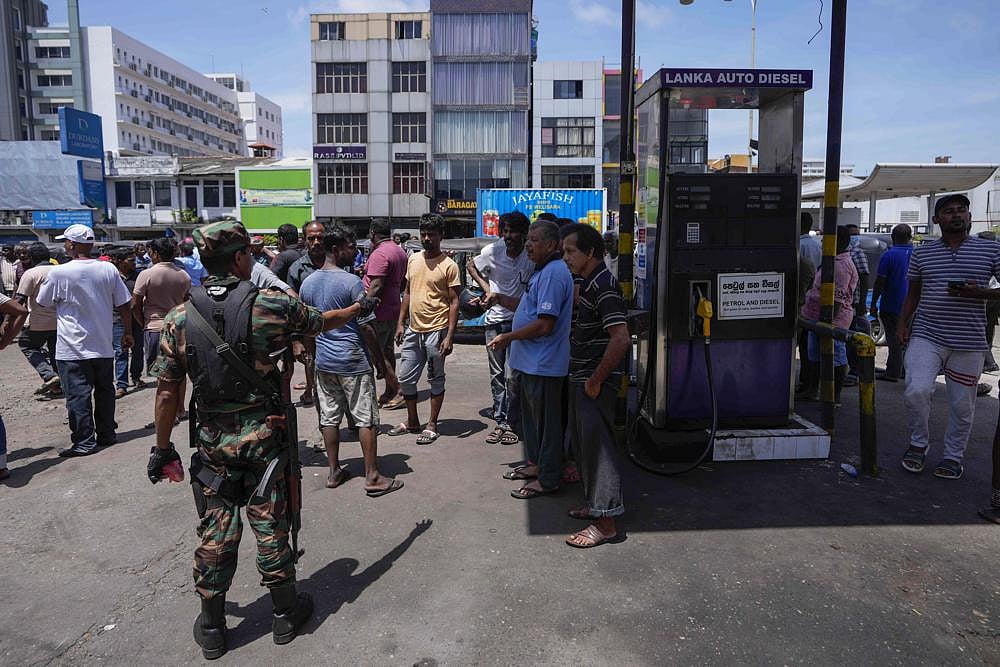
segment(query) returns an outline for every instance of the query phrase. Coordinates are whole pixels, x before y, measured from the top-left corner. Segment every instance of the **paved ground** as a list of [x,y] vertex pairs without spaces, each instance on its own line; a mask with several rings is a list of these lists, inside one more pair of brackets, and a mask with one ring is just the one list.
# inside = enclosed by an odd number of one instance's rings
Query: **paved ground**
[[[460,346],[451,360],[441,440],[431,447],[417,447],[411,437],[379,438],[385,470],[406,481],[405,489],[380,499],[366,498],[359,478],[334,491],[324,489],[325,458],[303,448],[305,500],[301,586],[315,595],[318,611],[301,638],[278,648],[269,639],[270,602],[254,570],[252,539],[244,539],[240,568],[229,597],[230,651],[221,664],[514,664],[771,664],[1000,664],[1000,528],[980,521],[974,511],[987,500],[989,449],[997,413],[996,395],[980,400],[965,480],[951,482],[903,473],[896,461],[906,441],[900,384],[878,386],[881,477],[851,480],[838,467],[857,452],[856,390],[849,390],[830,461],[710,464],[681,478],[659,478],[625,464],[627,541],[581,552],[563,544],[564,536],[581,525],[564,514],[578,499],[578,488],[528,502],[514,500],[500,474],[521,457],[518,447],[483,446],[488,421],[479,415],[488,402],[485,355],[479,347]],[[36,378],[15,348],[0,352],[0,394],[11,443],[12,477],[0,487],[2,505],[0,659],[5,664],[178,664],[202,661],[190,633],[197,606],[189,573],[196,520],[188,484],[149,484],[143,472],[151,443],[151,390],[132,394],[118,403],[119,444],[87,459],[58,459],[54,450],[67,444],[62,404],[31,401]],[[301,437],[316,441],[313,413],[300,409]],[[351,442],[342,447],[348,464],[360,473],[360,449]],[[186,429],[174,432],[180,450],[187,451]],[[403,414],[383,412],[384,428]],[[932,429],[942,434],[944,420],[937,414]]]

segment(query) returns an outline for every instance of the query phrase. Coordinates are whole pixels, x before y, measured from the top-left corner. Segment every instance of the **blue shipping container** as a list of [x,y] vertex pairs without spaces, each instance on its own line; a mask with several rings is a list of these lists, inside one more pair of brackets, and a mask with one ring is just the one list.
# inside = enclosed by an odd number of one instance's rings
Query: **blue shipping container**
[[515,210],[521,211],[533,222],[542,212],[549,212],[560,218],[568,218],[574,221],[590,224],[603,233],[607,231],[606,190],[602,189],[482,189],[477,191],[477,210],[476,237],[497,236],[499,231],[498,215]]

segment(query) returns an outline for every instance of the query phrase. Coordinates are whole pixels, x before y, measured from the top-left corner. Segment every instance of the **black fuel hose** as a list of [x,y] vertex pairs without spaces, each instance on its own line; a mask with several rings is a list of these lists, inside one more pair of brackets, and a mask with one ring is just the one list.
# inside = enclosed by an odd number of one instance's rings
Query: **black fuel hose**
[[711,398],[712,418],[709,434],[704,449],[696,461],[681,468],[672,470],[664,466],[644,461],[636,454],[633,446],[642,406],[645,401],[652,375],[651,369],[647,368],[642,390],[639,396],[635,415],[627,432],[625,448],[630,460],[637,466],[651,473],[666,476],[675,476],[689,472],[700,466],[708,456],[714,445],[718,424],[718,409],[717,396],[714,383],[713,369],[710,348],[710,338],[703,339],[707,380]]

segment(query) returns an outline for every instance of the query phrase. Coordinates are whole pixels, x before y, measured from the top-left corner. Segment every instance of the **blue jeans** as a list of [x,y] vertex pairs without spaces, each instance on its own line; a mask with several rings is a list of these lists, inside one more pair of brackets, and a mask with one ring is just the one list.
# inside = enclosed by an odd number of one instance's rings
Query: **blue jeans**
[[121,343],[124,332],[124,325],[119,321],[115,321],[113,325],[113,344],[115,355],[115,359],[114,368],[115,372],[116,388],[121,389],[127,389],[129,382],[129,349],[123,348]]
[[109,358],[79,360],[58,360],[62,388],[65,394],[73,449],[82,452],[88,452],[98,447],[112,445],[116,442],[114,367],[114,360]]
[[563,443],[563,394],[565,377],[553,377],[541,376],[524,373],[517,373],[520,380],[520,392],[522,428],[526,457],[538,466],[538,482],[544,489],[557,488],[560,484],[562,473]]
[[[517,373],[512,373],[507,360],[509,346],[499,350],[494,350],[487,347],[490,377],[490,385],[493,403],[493,418],[498,426],[513,427],[516,431],[520,431],[520,410],[518,390]],[[512,331],[512,322],[506,321],[485,326],[485,340],[487,344],[498,335]]]
[[55,364],[56,331],[33,331],[29,329],[23,330],[18,339],[18,344],[25,357],[39,375],[44,383],[56,376]]

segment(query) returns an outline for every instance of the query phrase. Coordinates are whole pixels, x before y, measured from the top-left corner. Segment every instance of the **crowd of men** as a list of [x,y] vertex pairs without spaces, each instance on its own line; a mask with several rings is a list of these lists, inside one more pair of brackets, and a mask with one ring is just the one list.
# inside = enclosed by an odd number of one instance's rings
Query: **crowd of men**
[[[193,578],[202,603],[194,634],[207,659],[225,654],[225,596],[235,571],[243,508],[258,541],[258,567],[274,601],[274,642],[289,642],[312,612],[312,600],[295,588],[294,524],[281,512],[295,501],[293,480],[270,464],[284,459],[282,434],[289,424],[276,412],[275,395],[290,403],[289,357],[306,367],[298,403],[314,406],[328,464],[327,488],[340,488],[352,475],[340,462],[341,426],[356,430],[364,457],[364,494],[376,498],[403,489],[403,481],[382,474],[377,458],[382,409],[406,408],[406,416],[384,434],[430,446],[438,440],[446,386],[445,366],[454,346],[465,271],[482,293],[473,301],[483,309],[493,427],[483,442],[490,445],[523,444],[525,462],[503,476],[518,483],[510,496],[526,501],[553,493],[568,483],[582,481],[582,503],[567,513],[588,525],[566,538],[567,545],[586,549],[617,540],[624,506],[613,428],[615,401],[626,370],[630,343],[625,306],[614,270],[618,245],[590,226],[544,214],[533,222],[516,210],[500,216],[500,237],[461,268],[442,247],[444,223],[440,215],[426,214],[419,223],[420,252],[408,253],[385,219],[371,220],[368,253],[361,252],[353,232],[339,225],[316,221],[279,227],[275,252],[232,220],[205,225],[181,243],[165,237],[131,248],[106,248],[95,258],[93,229],[73,224],[61,236],[69,262],[54,262],[45,244],[33,244],[2,263],[0,350],[15,339],[40,378],[39,399],[65,397],[71,444],[59,456],[88,456],[116,442],[115,400],[145,387],[144,375],[157,378],[154,415],[156,438],[147,470],[151,482],[166,478],[180,457],[170,439],[174,426],[187,418],[196,453],[191,465],[200,522]],[[972,423],[978,381],[988,347],[985,301],[1000,301],[988,281],[1000,278],[1000,244],[968,235],[968,200],[959,195],[941,198],[934,213],[943,238],[913,249],[907,225],[893,229],[893,248],[880,259],[870,307],[866,293],[869,270],[856,229],[839,228],[836,243],[834,324],[865,331],[869,315],[880,316],[889,337],[889,360],[881,378],[889,383],[905,379],[912,434],[901,464],[908,472],[921,473],[929,448],[927,422],[936,375],[945,374],[950,419],[935,477],[958,480]],[[800,298],[803,317],[818,318],[821,286],[819,245],[803,217],[800,259]],[[801,340],[801,397],[816,396],[820,345],[812,333]],[[849,383],[851,360],[843,343],[835,348],[836,398]],[[1000,522],[1000,473],[994,471],[993,496],[983,518]],[[430,388],[429,413],[421,420],[416,389],[425,371]],[[6,476],[6,435],[0,418],[0,476]],[[184,410],[190,380],[191,412]]]

